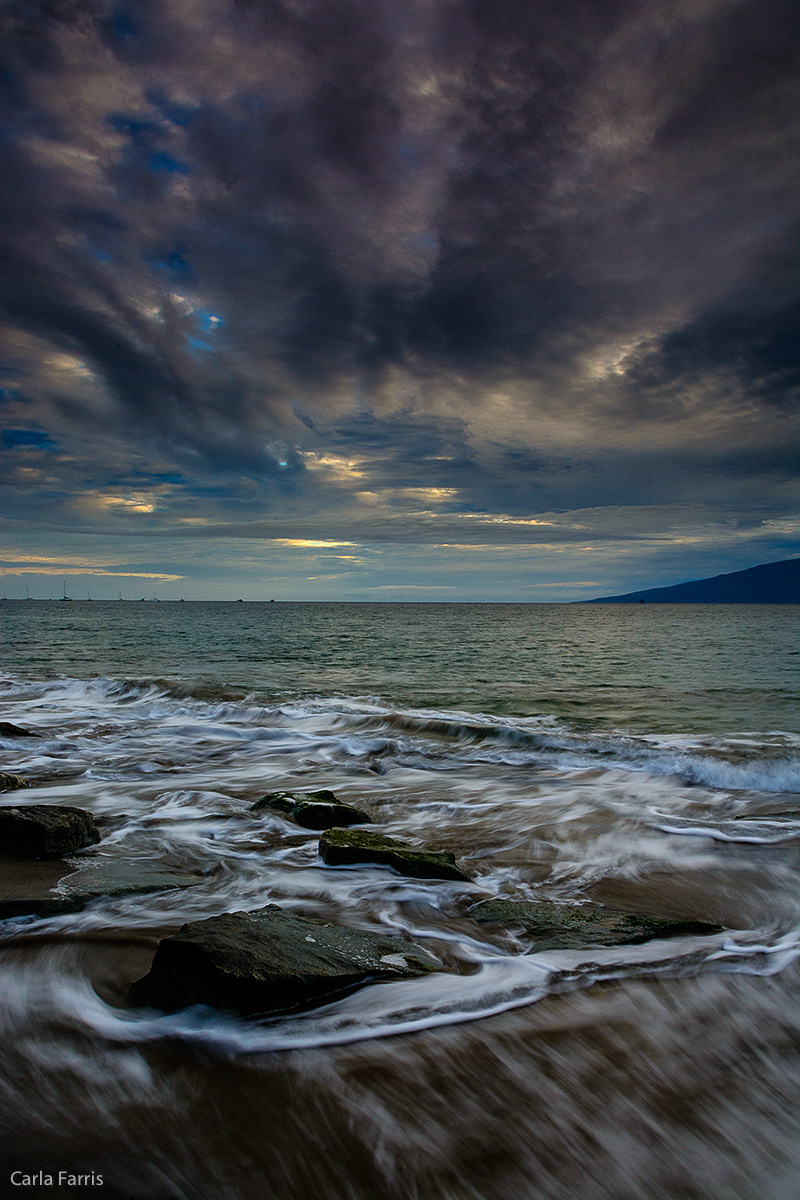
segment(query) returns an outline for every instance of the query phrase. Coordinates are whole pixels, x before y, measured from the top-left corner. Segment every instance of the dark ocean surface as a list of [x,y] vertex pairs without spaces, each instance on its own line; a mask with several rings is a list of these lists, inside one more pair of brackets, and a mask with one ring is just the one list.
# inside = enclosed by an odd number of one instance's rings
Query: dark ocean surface
[[[5,1182],[12,1169],[101,1172],[106,1184],[84,1194],[161,1200],[796,1200],[800,1193],[800,888],[800,693],[796,605],[461,605],[4,601],[0,603],[0,718],[37,732],[38,738],[0,738],[0,769],[29,777],[32,788],[3,795],[4,803],[63,803],[92,810],[104,837],[74,861],[194,872],[191,888],[97,900],[80,913],[0,922],[0,1126]],[[450,970],[413,981],[372,986],[303,1014],[248,1020],[200,1009],[164,1017],[126,1004],[127,985],[146,971],[158,938],[189,920],[266,905],[412,939],[439,955]],[[471,883],[411,880],[382,867],[326,867],[317,854],[317,836],[279,815],[248,811],[267,790],[325,788],[372,814],[376,830],[456,854]],[[538,952],[527,934],[477,925],[469,906],[491,896],[607,906],[725,926],[724,933],[620,947]],[[79,1194],[41,1186],[37,1198]]]

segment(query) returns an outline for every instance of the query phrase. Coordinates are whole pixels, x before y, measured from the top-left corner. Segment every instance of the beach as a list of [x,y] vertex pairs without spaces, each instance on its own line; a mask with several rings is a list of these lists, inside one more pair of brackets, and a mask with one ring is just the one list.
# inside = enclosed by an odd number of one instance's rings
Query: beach
[[[5,601],[1,609],[0,716],[29,736],[0,736],[1,767],[31,784],[2,794],[3,805],[71,805],[92,813],[101,840],[54,863],[6,861],[2,901],[24,903],[37,883],[63,907],[6,916],[0,925],[2,1168],[8,1195],[134,1197],[138,1200],[368,1200],[557,1200],[578,1195],[589,1200],[791,1200],[800,1189],[798,960],[800,956],[800,745],[795,606],[191,603]],[[131,1002],[127,989],[149,970],[157,945],[185,924],[265,907],[422,947],[441,967],[417,978],[371,982],[291,1011],[246,1016],[203,1005],[166,1012]],[[415,877],[377,862],[330,865],[320,856],[320,833],[257,801],[277,791],[306,795],[323,788],[366,814],[371,832],[452,856],[464,879]],[[481,923],[477,906],[493,899],[707,926],[656,940],[547,947],[521,922]]]

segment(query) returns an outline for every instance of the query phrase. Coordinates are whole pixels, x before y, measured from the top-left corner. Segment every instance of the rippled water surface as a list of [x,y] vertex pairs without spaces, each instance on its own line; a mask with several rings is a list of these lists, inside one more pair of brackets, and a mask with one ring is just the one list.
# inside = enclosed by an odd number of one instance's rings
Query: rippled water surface
[[[73,804],[92,810],[103,832],[100,844],[75,856],[71,867],[164,867],[191,875],[193,887],[96,900],[80,913],[1,922],[0,1113],[6,1181],[14,1166],[102,1172],[105,1195],[164,1200],[351,1198],[497,1200],[746,1198],[795,1200],[800,1193],[798,964],[800,953],[800,740],[796,606],[374,605],[5,601],[1,606],[0,717],[36,732],[36,739],[0,738],[0,769],[28,776],[33,785],[4,802]],[[126,987],[146,971],[159,938],[185,921],[269,904],[418,942],[438,956],[448,970],[414,981],[375,985],[302,1014],[247,1020],[200,1009],[166,1016],[130,1007]],[[267,790],[321,788],[369,811],[377,830],[456,855],[470,883],[411,880],[382,867],[326,868],[317,854],[317,834],[249,806]],[[724,926],[723,933],[622,947],[540,952],[524,931],[476,925],[469,907],[490,896],[606,906]]]

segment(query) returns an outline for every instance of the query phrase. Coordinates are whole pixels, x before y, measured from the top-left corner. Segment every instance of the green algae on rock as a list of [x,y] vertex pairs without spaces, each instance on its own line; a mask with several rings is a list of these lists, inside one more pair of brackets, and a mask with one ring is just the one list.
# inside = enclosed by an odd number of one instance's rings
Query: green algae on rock
[[99,842],[100,836],[91,813],[77,808],[66,806],[34,804],[23,806],[0,806],[0,852],[24,857],[39,858],[57,857],[83,847]]
[[30,782],[27,778],[11,773],[0,772],[0,792],[2,792],[30,787]]
[[325,830],[320,839],[319,848],[322,859],[327,865],[347,865],[373,863],[389,866],[406,876],[470,882],[468,877],[457,867],[455,857],[451,852],[420,849],[402,841],[383,835],[361,830],[330,828]]
[[576,906],[543,902],[491,899],[479,902],[469,910],[468,916],[482,924],[498,925],[507,928],[520,927],[533,937],[536,950],[579,949],[589,945],[609,946],[640,943],[654,939],[691,935],[705,935],[721,931],[721,927],[709,923],[663,919],[591,906]]
[[265,795],[251,806],[251,811],[273,810],[290,817],[303,827],[322,831],[332,826],[343,826],[371,823],[371,817],[366,812],[338,801],[333,791],[326,789],[304,793],[296,792],[278,791]]
[[129,996],[133,1003],[172,1012],[198,1003],[248,1014],[276,1012],[305,1006],[373,980],[403,980],[443,969],[440,962],[420,947],[391,937],[306,918],[273,904],[252,912],[235,912],[185,924],[177,933],[160,941],[150,972],[131,986]]

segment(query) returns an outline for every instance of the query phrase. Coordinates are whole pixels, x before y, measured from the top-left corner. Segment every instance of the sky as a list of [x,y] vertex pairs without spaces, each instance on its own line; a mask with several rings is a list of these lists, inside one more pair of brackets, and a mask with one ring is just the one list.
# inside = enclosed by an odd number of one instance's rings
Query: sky
[[8,597],[139,598],[436,601],[570,601],[699,578],[797,555],[799,26],[794,0],[259,0],[4,0],[0,12],[3,167],[0,171],[0,585]]

